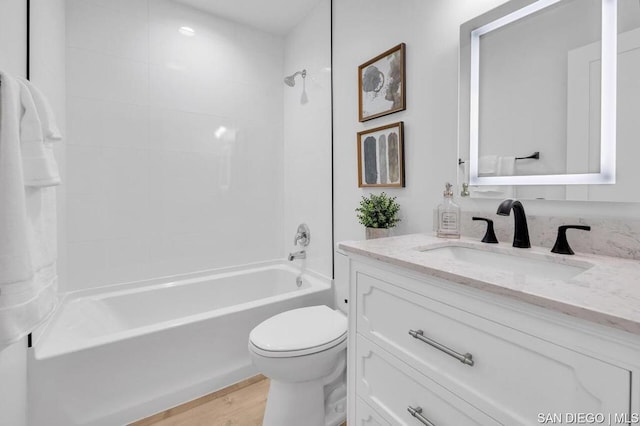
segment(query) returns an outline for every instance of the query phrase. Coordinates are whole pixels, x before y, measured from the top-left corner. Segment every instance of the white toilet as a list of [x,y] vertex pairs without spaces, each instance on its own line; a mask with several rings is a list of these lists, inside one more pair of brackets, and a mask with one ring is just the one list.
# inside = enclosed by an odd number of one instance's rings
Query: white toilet
[[323,305],[290,310],[276,315],[264,321],[253,329],[249,338],[249,350],[254,364],[260,372],[271,379],[263,426],[338,426],[346,419],[346,373],[347,317],[342,313]]

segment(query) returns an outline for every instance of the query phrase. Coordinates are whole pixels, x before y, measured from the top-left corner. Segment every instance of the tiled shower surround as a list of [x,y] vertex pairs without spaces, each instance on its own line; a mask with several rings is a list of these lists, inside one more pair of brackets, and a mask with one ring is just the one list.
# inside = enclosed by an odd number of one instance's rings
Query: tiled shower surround
[[68,190],[67,213],[69,279],[63,291],[277,258],[283,254],[283,84],[284,38],[211,16],[171,0],[108,1],[76,0],[67,2],[67,24]]

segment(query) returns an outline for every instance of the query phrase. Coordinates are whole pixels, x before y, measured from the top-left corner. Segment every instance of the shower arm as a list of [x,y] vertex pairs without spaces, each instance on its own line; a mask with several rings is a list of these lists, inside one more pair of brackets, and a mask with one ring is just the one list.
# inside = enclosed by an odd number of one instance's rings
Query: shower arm
[[306,77],[307,72],[306,69],[303,69],[303,70],[295,72],[294,74],[289,77],[294,78],[298,75],[301,75],[304,80]]
[[295,72],[295,73],[289,76],[286,76],[284,79],[285,84],[286,84],[291,87],[295,87],[295,78],[297,75],[301,75],[304,81],[304,79],[306,79],[307,72],[305,68],[303,70]]

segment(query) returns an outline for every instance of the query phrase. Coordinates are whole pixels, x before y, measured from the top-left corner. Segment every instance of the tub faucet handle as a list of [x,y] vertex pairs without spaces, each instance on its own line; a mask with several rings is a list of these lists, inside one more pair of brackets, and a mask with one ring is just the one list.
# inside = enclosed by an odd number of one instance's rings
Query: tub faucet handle
[[294,238],[294,246],[299,244],[304,247],[308,246],[310,242],[310,231],[308,226],[303,223],[298,226],[296,234]]

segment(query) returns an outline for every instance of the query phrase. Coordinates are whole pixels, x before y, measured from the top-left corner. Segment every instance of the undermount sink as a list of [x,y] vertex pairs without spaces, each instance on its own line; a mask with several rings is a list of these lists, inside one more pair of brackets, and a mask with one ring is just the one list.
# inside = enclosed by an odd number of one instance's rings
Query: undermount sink
[[525,276],[529,276],[553,280],[567,280],[589,269],[591,265],[586,264],[582,265],[561,263],[556,262],[539,254],[531,254],[526,256],[521,256],[515,253],[509,254],[472,247],[456,245],[448,245],[434,248],[420,249],[422,253],[435,259],[445,259],[466,263],[485,270],[489,268],[495,270]]

